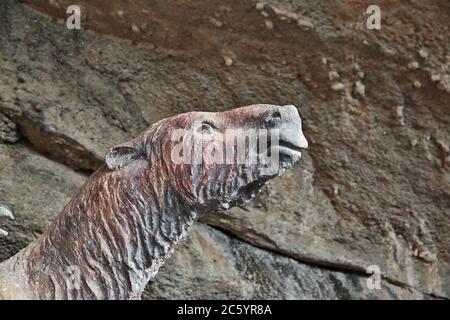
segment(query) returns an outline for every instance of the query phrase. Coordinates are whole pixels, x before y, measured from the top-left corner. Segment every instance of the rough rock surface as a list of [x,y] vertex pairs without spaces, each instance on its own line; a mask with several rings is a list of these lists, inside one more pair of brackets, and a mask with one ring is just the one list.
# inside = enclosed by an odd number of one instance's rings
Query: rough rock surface
[[323,299],[427,299],[431,297],[416,290],[407,290],[388,283],[383,284],[381,290],[371,290],[367,289],[366,281],[367,277],[349,272],[340,272],[300,263],[294,260],[274,252],[266,251],[252,246],[205,225],[198,225],[188,240],[164,268],[156,282],[148,286],[143,298],[174,299]]
[[[0,3],[0,112],[1,165],[0,201],[11,207],[18,219],[0,226],[11,233],[9,237],[0,239],[0,260],[10,256],[40,233],[80,186],[86,174],[96,169],[106,149],[141,132],[147,125],[170,115],[191,110],[221,111],[232,107],[255,103],[296,104],[304,120],[304,131],[311,144],[303,161],[280,179],[274,181],[248,208],[234,208],[229,216],[216,212],[203,221],[215,227],[200,226],[151,286],[147,298],[241,297],[246,298],[420,298],[426,296],[450,297],[450,67],[450,5],[447,0],[379,2],[383,15],[381,30],[366,30],[365,25],[367,1],[340,2],[316,1],[218,1],[156,1],[148,8],[143,0],[130,5],[124,1],[110,1],[106,9],[97,1],[81,1],[84,31],[68,31],[63,20],[68,1],[32,1],[33,10],[18,1],[7,0]],[[368,265],[378,265],[383,273],[383,290],[367,290],[364,271]]]
[[50,160],[33,150],[29,144],[22,141],[14,145],[0,144],[0,175],[1,179],[0,188],[0,206],[5,206],[16,216],[13,221],[8,220],[0,221],[1,227],[9,232],[9,236],[5,238],[0,238],[0,262],[11,256],[24,247],[47,229],[50,223],[56,215],[79,189],[85,180],[85,176],[79,174],[59,163]]

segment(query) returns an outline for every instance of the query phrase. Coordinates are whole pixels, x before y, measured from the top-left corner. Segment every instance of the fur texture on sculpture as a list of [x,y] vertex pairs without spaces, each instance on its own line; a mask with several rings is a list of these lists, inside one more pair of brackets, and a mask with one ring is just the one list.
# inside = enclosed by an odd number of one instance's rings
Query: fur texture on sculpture
[[[149,281],[154,279],[161,265],[169,258],[178,242],[184,238],[198,216],[221,209],[226,209],[249,200],[261,189],[268,180],[280,174],[293,165],[301,156],[299,149],[308,147],[302,132],[300,117],[295,106],[254,105],[219,113],[191,112],[159,121],[130,142],[112,148],[105,157],[106,164],[93,174],[57,217],[55,221],[43,235],[10,259],[0,264],[0,299],[138,299]],[[278,131],[279,141],[267,139],[272,154],[279,152],[277,163],[226,163],[208,162],[194,163],[194,157],[198,156],[193,148],[180,148],[180,141],[199,141],[193,139],[201,137],[200,146],[205,147],[217,137],[223,136],[224,132],[231,129],[246,130],[250,132],[249,139],[262,140],[257,133],[265,130]],[[262,153],[262,148],[248,143],[244,149],[251,157]],[[188,154],[192,156],[189,161],[175,161],[174,157],[185,159]],[[12,217],[11,212],[2,211],[4,216]],[[217,150],[212,153],[217,161],[219,154]],[[175,129],[179,134],[174,140]]]

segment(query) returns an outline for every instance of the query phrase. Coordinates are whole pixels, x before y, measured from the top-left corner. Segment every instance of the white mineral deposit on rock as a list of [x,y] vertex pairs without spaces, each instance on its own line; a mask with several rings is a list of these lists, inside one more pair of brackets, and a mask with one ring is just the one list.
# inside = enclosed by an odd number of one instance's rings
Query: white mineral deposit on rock
[[336,79],[340,78],[340,77],[337,71],[331,71],[328,73],[328,77],[330,81],[336,80]]
[[133,24],[132,26],[131,24],[131,30],[135,33],[139,33],[140,31],[139,27],[137,25]]
[[211,25],[213,25],[215,27],[219,28],[223,26],[223,22],[220,20],[214,17],[209,17],[209,19],[208,19]]
[[404,106],[401,105],[396,107],[396,114],[400,122],[400,125],[403,126],[405,125],[404,118],[403,109],[404,111]]
[[256,5],[256,9],[260,11],[262,11],[264,8],[264,4],[260,2],[257,2]]
[[424,48],[421,48],[419,51],[420,58],[421,56],[423,59],[427,59],[429,55],[429,53],[428,49]]
[[436,139],[436,142],[440,148],[443,152],[445,154],[446,154],[450,153],[450,144],[440,139]]
[[354,90],[356,94],[362,97],[365,97],[365,85],[359,80],[355,82],[355,85]]
[[419,63],[417,61],[413,61],[408,64],[408,68],[414,70],[419,68]]
[[443,76],[438,83],[437,86],[438,89],[444,91],[448,93],[450,93],[450,75],[448,74],[447,74]]
[[337,183],[333,183],[332,186],[332,193],[334,197],[337,197],[339,193],[339,185]]
[[441,75],[436,73],[432,73],[430,77],[433,82],[437,82],[441,80]]
[[274,25],[272,21],[267,19],[265,21],[265,26],[268,30],[272,30],[274,29]]
[[297,25],[303,30],[307,31],[314,28],[314,26],[312,22],[307,19],[303,18],[299,18],[297,21]]
[[227,66],[231,66],[233,63],[233,59],[229,56],[224,56],[224,61],[226,65]]
[[345,88],[344,84],[343,84],[340,82],[335,82],[331,85],[331,89],[335,91],[343,91]]

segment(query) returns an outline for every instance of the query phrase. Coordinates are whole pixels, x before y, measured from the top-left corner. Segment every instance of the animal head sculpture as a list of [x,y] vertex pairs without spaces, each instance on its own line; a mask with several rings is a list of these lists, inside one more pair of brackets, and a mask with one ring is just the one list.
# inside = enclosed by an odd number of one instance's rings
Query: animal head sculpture
[[106,155],[106,162],[109,169],[118,170],[128,166],[133,166],[133,162],[144,158],[150,168],[156,171],[158,176],[172,185],[173,190],[182,194],[194,205],[205,207],[209,210],[224,209],[249,201],[264,186],[268,180],[282,173],[301,158],[301,150],[309,146],[303,134],[301,120],[296,107],[291,105],[286,106],[266,105],[262,104],[239,108],[224,112],[190,112],[159,121],[138,137],[130,142],[112,148]]
[[33,299],[134,299],[140,297],[148,281],[155,277],[160,267],[170,256],[177,242],[184,238],[198,216],[221,208],[226,209],[250,200],[268,180],[282,173],[301,158],[301,149],[309,145],[303,135],[300,117],[295,106],[254,105],[220,113],[200,112],[190,112],[159,121],[133,140],[112,148],[105,157],[106,164],[91,176],[58,216],[56,220],[42,236],[15,256],[0,265],[0,298]]

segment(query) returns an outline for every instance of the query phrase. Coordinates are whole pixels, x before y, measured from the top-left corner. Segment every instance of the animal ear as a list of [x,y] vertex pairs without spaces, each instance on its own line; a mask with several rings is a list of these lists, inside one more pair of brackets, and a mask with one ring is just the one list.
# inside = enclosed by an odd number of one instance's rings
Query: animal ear
[[143,154],[137,148],[129,146],[120,146],[120,145],[112,148],[108,151],[105,157],[105,161],[107,165],[110,170],[116,170],[122,168],[135,160],[139,159]]

